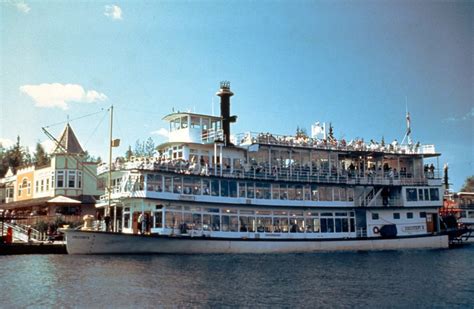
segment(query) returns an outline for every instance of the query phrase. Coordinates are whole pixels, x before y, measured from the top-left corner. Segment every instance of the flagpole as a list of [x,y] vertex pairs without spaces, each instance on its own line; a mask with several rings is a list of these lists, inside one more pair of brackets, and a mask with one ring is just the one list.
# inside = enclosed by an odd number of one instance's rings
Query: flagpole
[[[110,219],[111,196],[112,186],[112,148],[113,120],[113,105],[111,105],[110,110],[110,121],[109,142],[109,163],[108,184],[108,202],[106,211],[105,216],[109,216]],[[114,231],[115,229],[116,211],[114,211]]]

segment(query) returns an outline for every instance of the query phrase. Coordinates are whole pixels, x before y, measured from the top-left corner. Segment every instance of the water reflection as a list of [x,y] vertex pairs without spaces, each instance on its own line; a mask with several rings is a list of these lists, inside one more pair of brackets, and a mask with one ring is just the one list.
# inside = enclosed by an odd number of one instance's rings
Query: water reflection
[[275,255],[207,255],[185,256],[163,255],[133,256],[69,256],[65,255],[35,256],[12,256],[0,257],[0,271],[2,275],[0,307],[78,307],[129,307],[137,305],[151,307],[254,306],[372,306],[384,305],[397,307],[410,306],[472,306],[474,297],[474,272],[471,265],[474,247],[455,250],[409,251]]

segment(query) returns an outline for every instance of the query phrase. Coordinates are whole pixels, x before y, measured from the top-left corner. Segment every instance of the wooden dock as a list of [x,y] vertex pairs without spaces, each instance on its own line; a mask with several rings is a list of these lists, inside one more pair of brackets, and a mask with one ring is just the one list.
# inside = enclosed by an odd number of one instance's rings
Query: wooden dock
[[16,243],[6,244],[0,243],[0,255],[7,255],[30,254],[67,254],[66,246],[63,242],[59,243],[39,242],[40,243],[34,242],[36,243]]

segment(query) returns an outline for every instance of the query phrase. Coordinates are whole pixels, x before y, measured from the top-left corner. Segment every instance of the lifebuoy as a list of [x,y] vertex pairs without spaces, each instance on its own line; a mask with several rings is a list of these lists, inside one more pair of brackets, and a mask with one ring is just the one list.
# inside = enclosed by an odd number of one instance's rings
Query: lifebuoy
[[380,231],[378,227],[376,225],[373,229],[373,233],[378,234]]

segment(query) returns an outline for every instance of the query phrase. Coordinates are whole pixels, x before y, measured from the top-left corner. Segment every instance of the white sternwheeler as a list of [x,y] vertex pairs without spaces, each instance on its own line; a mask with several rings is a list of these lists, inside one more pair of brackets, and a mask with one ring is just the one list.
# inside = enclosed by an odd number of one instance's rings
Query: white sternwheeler
[[81,230],[66,230],[68,254],[133,254],[156,253],[190,254],[199,253],[284,253],[353,250],[378,250],[447,248],[449,244],[448,236],[440,234],[438,212],[442,204],[442,183],[437,170],[439,156],[432,145],[412,144],[410,137],[410,121],[407,113],[407,143],[391,143],[336,140],[330,127],[328,135],[324,124],[314,124],[309,137],[304,130],[298,130],[296,136],[280,136],[268,133],[248,133],[230,136],[230,125],[237,117],[230,115],[230,98],[232,94],[229,82],[222,82],[219,91],[221,115],[215,116],[185,112],[175,112],[164,117],[169,123],[169,141],[158,146],[159,156],[151,158],[133,157],[100,166],[97,175],[108,180],[108,193],[101,198],[96,208],[105,212],[107,228],[96,228],[89,218]]

